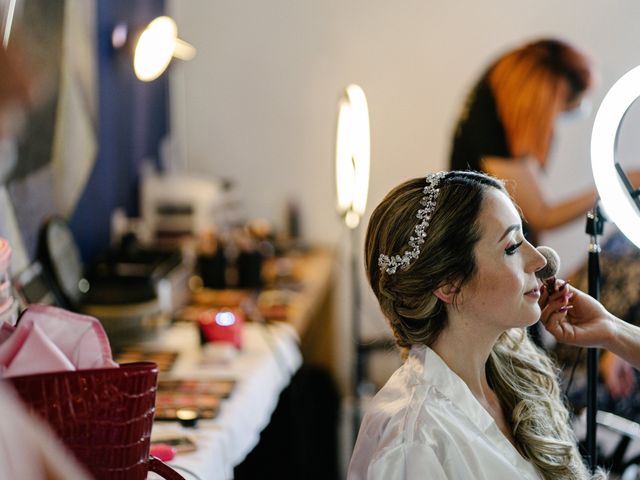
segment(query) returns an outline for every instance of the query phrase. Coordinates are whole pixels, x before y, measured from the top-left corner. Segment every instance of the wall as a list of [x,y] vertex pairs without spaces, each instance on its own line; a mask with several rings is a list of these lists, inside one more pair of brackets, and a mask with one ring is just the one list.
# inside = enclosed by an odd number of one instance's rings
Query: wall
[[[596,107],[613,81],[639,62],[637,26],[640,4],[634,0],[601,1],[585,0],[579,3],[531,0],[512,2],[507,0],[485,1],[409,0],[393,3],[382,0],[326,0],[319,2],[284,0],[265,2],[246,0],[168,1],[168,11],[177,18],[181,36],[199,48],[195,60],[174,67],[171,80],[172,126],[182,161],[191,170],[233,179],[237,183],[249,213],[281,224],[286,199],[295,198],[301,203],[304,236],[313,241],[336,245],[340,252],[337,263],[343,306],[339,313],[343,328],[335,340],[348,352],[348,263],[343,254],[349,239],[334,212],[333,165],[334,132],[337,100],[346,84],[359,83],[368,95],[372,136],[372,162],[369,211],[392,186],[407,178],[446,167],[451,129],[466,92],[494,55],[515,44],[542,35],[562,36],[589,51],[600,72],[600,81],[591,98]],[[549,199],[558,199],[592,185],[588,165],[592,115],[587,119],[559,126],[547,182]],[[587,240],[581,219],[544,239],[561,253],[565,274],[586,259]],[[636,109],[627,116],[620,147],[623,165],[640,164],[637,154],[640,136],[629,133],[640,121]],[[370,333],[386,330],[373,298],[366,289],[364,313]],[[347,374],[345,369],[339,375],[344,388]],[[336,360],[346,366],[347,356]]]

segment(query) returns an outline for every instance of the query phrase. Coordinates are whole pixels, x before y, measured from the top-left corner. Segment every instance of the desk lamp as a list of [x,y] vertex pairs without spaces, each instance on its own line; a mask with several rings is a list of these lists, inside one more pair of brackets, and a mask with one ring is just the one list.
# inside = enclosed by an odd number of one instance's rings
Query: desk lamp
[[366,97],[361,87],[351,84],[345,90],[339,101],[339,109],[337,125],[335,165],[336,177],[337,207],[338,212],[344,219],[346,226],[350,229],[351,239],[352,315],[352,334],[354,345],[353,395],[354,399],[354,440],[358,432],[360,420],[359,405],[360,398],[359,389],[363,376],[363,360],[360,344],[360,321],[361,299],[358,275],[358,257],[357,253],[358,227],[365,210],[368,190],[370,163],[370,140],[369,117]]
[[[192,45],[178,38],[176,21],[167,16],[159,16],[150,22],[143,30],[135,42],[133,49],[133,66],[136,77],[142,81],[148,82],[156,79],[166,70],[173,57],[185,60],[190,60],[195,56],[196,50]],[[112,45],[118,49],[124,47],[128,40],[128,29],[126,25],[121,23],[116,26],[112,33]]]
[[[640,205],[639,194],[632,186],[615,158],[618,135],[621,123],[629,108],[640,95],[640,65],[623,75],[611,88],[605,96],[599,108],[594,121],[591,140],[591,161],[592,171],[599,197],[599,201],[588,215],[587,231],[591,236],[591,242],[589,246],[589,293],[593,298],[599,299],[599,256],[600,248],[597,238],[602,230],[602,219],[599,207],[600,203],[606,215],[633,244],[640,247]],[[587,419],[587,453],[589,466],[593,472],[597,466],[596,445],[597,377],[598,349],[589,347],[588,352]]]

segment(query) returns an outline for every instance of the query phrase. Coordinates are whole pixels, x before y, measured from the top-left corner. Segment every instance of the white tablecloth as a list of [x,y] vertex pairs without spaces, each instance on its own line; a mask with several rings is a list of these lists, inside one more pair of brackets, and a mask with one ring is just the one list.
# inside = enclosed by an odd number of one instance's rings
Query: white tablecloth
[[[196,440],[198,448],[195,452],[178,454],[170,464],[187,479],[220,480],[233,478],[233,470],[258,443],[261,431],[266,427],[277,404],[280,393],[289,383],[292,376],[302,363],[298,337],[293,328],[285,323],[262,325],[250,323],[245,325],[243,350],[232,360],[224,364],[209,359],[198,347],[198,331],[191,324],[177,324],[155,343],[166,349],[176,349],[182,352],[170,375],[175,377],[198,378],[233,378],[237,382],[231,397],[222,401],[219,413],[214,420],[199,420],[197,428],[185,428],[174,422],[155,422],[152,434],[180,433],[190,435]],[[149,478],[160,478],[151,473]]]

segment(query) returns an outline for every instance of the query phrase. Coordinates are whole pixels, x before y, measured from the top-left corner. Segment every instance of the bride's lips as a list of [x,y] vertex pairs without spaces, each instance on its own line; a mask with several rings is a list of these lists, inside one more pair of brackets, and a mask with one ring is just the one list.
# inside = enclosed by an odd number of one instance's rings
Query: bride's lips
[[536,299],[536,300],[540,298],[540,291],[538,287],[535,288],[530,290],[524,293],[524,295],[532,298]]

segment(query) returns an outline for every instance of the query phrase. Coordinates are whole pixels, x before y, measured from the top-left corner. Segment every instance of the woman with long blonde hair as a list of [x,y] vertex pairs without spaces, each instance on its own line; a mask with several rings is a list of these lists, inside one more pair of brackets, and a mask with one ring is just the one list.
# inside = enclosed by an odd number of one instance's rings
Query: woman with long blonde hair
[[[620,321],[610,316],[597,302],[567,284],[558,282],[558,291],[550,295],[542,291],[535,273],[546,265],[545,258],[524,238],[520,214],[501,181],[476,171],[440,172],[405,182],[392,190],[372,212],[365,241],[365,261],[368,280],[406,360],[373,399],[364,417],[349,468],[348,480],[424,479],[557,480],[603,478],[603,473],[592,477],[579,454],[559,388],[553,363],[529,338],[525,329],[541,319],[560,340],[592,345],[605,343],[619,330]],[[637,348],[633,361],[640,365],[640,348],[637,344],[616,349],[626,355]],[[638,336],[636,330],[624,338]]]
[[[549,201],[545,198],[541,184],[548,161],[556,123],[559,118],[576,113],[586,113],[584,98],[593,86],[595,74],[590,60],[586,54],[568,42],[553,38],[543,38],[523,44],[500,55],[483,74],[468,96],[455,128],[450,159],[450,169],[481,171],[503,179],[512,197],[521,210],[525,238],[535,245],[539,244],[541,234],[567,224],[587,213],[595,204],[598,195],[594,188],[556,202]],[[615,356],[605,352],[601,366],[605,384],[613,403],[620,396],[630,396],[636,381],[630,366]],[[620,264],[609,270],[620,272],[630,265],[636,266],[640,258],[627,255],[620,251],[625,241],[618,241],[615,234],[605,246],[603,258]],[[601,299],[618,315],[630,321],[638,322],[627,314],[625,303],[619,306],[609,300],[619,298],[616,287],[604,280]],[[586,289],[586,265],[573,279],[574,283]],[[529,331],[537,345],[542,345],[540,329],[536,325]],[[640,186],[640,171],[626,172],[633,185]],[[571,356],[571,349],[562,349],[560,356]],[[587,158],[580,162],[587,168]]]

